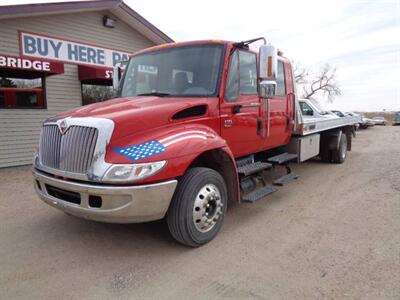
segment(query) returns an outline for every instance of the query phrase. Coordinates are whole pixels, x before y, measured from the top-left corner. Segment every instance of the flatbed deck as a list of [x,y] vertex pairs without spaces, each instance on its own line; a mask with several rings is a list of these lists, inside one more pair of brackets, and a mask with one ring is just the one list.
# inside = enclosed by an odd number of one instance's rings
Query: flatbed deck
[[357,123],[361,122],[361,117],[357,116],[345,116],[347,117],[327,118],[320,117],[316,118],[303,118],[303,130],[301,135],[304,136],[336,128],[353,125]]

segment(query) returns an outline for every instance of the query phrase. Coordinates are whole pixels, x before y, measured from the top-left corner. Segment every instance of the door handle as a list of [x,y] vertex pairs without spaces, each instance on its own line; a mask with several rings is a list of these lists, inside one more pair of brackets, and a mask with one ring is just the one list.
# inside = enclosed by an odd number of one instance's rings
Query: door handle
[[235,114],[240,112],[241,108],[247,108],[256,107],[260,107],[261,105],[260,103],[256,102],[251,102],[253,103],[243,104],[235,104],[233,107],[233,113]]

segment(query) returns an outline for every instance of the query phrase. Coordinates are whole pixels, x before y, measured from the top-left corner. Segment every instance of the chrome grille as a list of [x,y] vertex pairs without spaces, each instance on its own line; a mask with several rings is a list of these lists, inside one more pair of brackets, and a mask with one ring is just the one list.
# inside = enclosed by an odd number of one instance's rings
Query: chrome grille
[[98,130],[92,127],[76,126],[77,125],[70,126],[63,136],[60,131],[57,125],[43,125],[41,133],[39,151],[39,157],[41,165],[59,170],[77,173],[86,173],[93,161],[94,152],[98,135]]

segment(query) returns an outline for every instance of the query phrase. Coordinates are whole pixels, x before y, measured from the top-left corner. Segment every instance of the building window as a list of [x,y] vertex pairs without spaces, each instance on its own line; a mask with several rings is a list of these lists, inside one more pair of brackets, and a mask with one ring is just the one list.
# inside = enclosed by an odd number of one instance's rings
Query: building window
[[32,109],[45,108],[45,100],[44,77],[35,78],[31,79],[27,79],[8,77],[0,77],[0,109]]
[[251,52],[239,51],[240,79],[240,94],[257,94],[257,69],[256,54]]
[[4,108],[5,106],[5,96],[4,92],[0,90],[0,108]]
[[276,90],[276,96],[285,96],[286,94],[285,81],[284,66],[283,62],[279,61],[278,62],[277,78],[276,83],[277,83]]
[[100,102],[111,99],[114,97],[114,90],[112,86],[87,84],[82,83],[82,104],[85,105]]

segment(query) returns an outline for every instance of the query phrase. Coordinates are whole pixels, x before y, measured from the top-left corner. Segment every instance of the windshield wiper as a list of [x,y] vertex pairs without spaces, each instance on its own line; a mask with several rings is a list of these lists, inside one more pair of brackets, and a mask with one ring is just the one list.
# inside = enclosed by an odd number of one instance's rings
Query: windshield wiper
[[164,92],[160,92],[154,91],[156,92],[152,92],[137,94],[137,96],[157,96],[161,97],[168,96],[171,94],[169,93]]

